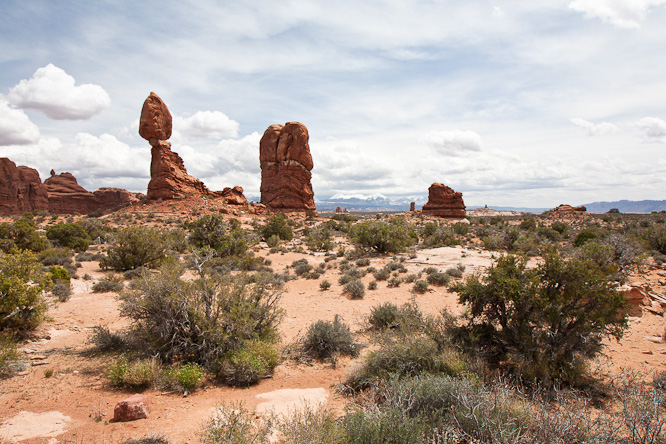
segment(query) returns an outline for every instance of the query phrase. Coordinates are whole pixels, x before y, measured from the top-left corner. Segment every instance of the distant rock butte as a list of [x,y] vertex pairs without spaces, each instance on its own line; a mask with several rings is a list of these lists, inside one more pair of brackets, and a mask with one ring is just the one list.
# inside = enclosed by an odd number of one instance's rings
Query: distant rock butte
[[456,192],[451,188],[440,183],[433,183],[429,188],[429,193],[428,202],[422,207],[422,214],[448,218],[464,218],[466,214],[464,202],[462,197],[462,193]]
[[265,204],[268,209],[289,212],[315,210],[314,195],[311,183],[311,171],[313,167],[313,162],[309,146],[309,136],[306,126],[299,122],[288,122],[284,125],[274,124],[267,128],[260,142],[261,188],[261,203]]
[[47,211],[54,214],[88,213],[97,210],[111,210],[119,208],[139,200],[143,195],[139,193],[132,193],[124,189],[110,188],[101,188],[93,193],[86,190],[78,184],[76,179],[71,173],[64,173],[57,175],[52,169],[51,176],[42,183],[37,170],[24,166],[17,167],[14,162],[6,158],[0,158],[0,214],[21,214],[28,211],[37,210]]
[[49,207],[48,200],[48,193],[46,188],[42,183],[38,171],[34,169],[24,166],[17,166],[14,162],[7,158],[0,158],[0,213],[5,214],[21,214],[28,211],[37,210],[47,211]]
[[587,210],[585,206],[574,207],[570,205],[564,204],[562,204],[557,207],[551,210],[552,212],[560,214],[586,213]]

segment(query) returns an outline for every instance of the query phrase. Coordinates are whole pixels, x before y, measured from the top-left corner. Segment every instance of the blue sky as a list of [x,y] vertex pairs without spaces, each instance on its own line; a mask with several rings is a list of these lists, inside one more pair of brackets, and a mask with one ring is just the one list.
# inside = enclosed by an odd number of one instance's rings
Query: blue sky
[[309,128],[315,197],[381,194],[393,199],[425,201],[429,184],[439,181],[463,193],[467,205],[543,207],[606,200],[666,199],[666,56],[666,0],[458,1],[242,1],[117,2],[5,0],[0,22],[0,155],[38,169],[43,180],[51,169],[72,172],[86,189],[114,186],[145,192],[149,179],[150,147],[137,133],[141,104],[152,90],[166,102],[175,120],[171,148],[183,157],[187,169],[214,190],[240,184],[248,195],[258,196],[260,180],[258,149],[260,136],[270,124],[301,121]]

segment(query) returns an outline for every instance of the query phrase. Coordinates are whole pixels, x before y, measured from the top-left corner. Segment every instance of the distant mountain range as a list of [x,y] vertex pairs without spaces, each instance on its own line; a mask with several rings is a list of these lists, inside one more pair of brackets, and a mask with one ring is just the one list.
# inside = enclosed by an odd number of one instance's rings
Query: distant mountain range
[[[337,194],[322,200],[315,199],[317,210],[326,212],[333,211],[338,207],[345,208],[351,212],[374,212],[397,211],[409,211],[410,202],[416,202],[416,208],[420,209],[426,201],[423,196],[409,196],[395,199],[391,199],[381,194],[365,195],[356,194],[352,195]],[[666,211],[666,200],[650,200],[636,201],[623,200],[611,202],[596,202],[583,204],[589,213],[604,213],[616,207],[621,213],[649,213],[657,211]],[[504,207],[487,205],[491,208],[499,211],[513,211],[539,214],[552,208],[526,207]],[[249,201],[260,202],[260,196],[247,196]],[[483,208],[480,206],[467,206],[468,209]]]

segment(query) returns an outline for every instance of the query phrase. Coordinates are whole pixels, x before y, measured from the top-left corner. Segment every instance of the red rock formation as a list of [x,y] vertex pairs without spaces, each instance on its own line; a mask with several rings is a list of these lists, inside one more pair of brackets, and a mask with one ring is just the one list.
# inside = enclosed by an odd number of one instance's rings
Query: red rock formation
[[[243,188],[239,186],[236,186],[232,188],[227,187],[223,189],[224,190],[218,194],[225,199],[227,204],[236,205],[247,205],[248,202],[243,193]],[[217,196],[218,192],[215,193]]]
[[168,109],[162,100],[152,91],[144,102],[141,113],[140,120],[139,133],[145,140],[169,140],[172,130],[172,117]]
[[198,179],[188,174],[181,157],[170,149],[170,143],[162,140],[157,141],[153,144],[153,138],[150,142],[152,146],[151,153],[152,157],[150,170],[151,174],[151,179],[148,186],[147,195],[148,200],[162,199],[166,200],[173,199],[190,194],[212,194],[208,188]]
[[78,184],[76,179],[72,174],[65,172],[58,175],[51,169],[51,177],[45,180],[44,184],[48,192],[48,200],[49,212],[53,214],[67,214],[76,213],[85,214],[89,212],[94,211],[101,207],[99,199],[92,193],[86,190]]
[[575,207],[566,204],[562,204],[557,207],[551,210],[550,211],[556,215],[561,215],[563,216],[570,215],[574,216],[578,214],[586,213],[586,207],[584,206]]
[[440,183],[433,183],[429,188],[429,195],[428,202],[423,206],[422,210],[423,214],[449,218],[464,218],[466,214],[465,207],[462,197],[462,193],[456,192],[452,189]]
[[136,193],[130,192],[124,189],[107,187],[102,187],[92,193],[97,197],[101,209],[112,209],[121,208],[127,205],[137,202],[142,198],[145,197],[142,193]]
[[28,211],[37,210],[48,211],[48,195],[37,170],[24,166],[17,167],[15,163],[7,158],[0,158],[0,214],[21,214]]
[[260,163],[262,172],[261,193],[261,202],[270,209],[288,212],[297,211],[315,210],[314,195],[311,183],[311,171],[313,164],[308,142],[309,138],[307,128],[300,122],[288,122],[284,125],[272,125],[267,128],[260,142]]
[[411,212],[415,211],[415,202],[410,202],[410,212]]

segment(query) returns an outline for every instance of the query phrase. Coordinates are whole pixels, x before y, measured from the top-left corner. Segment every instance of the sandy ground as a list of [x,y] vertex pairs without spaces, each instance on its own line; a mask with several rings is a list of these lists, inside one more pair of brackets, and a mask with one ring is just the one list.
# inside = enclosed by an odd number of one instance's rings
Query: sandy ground
[[[127,324],[119,317],[117,300],[114,293],[95,294],[90,291],[92,284],[103,276],[95,262],[85,262],[78,275],[90,274],[92,280],[75,280],[72,299],[53,306],[49,312],[51,319],[40,328],[40,338],[21,345],[31,364],[23,373],[0,382],[0,437],[6,440],[1,443],[54,444],[68,439],[78,443],[118,443],[130,437],[139,438],[152,433],[163,433],[171,443],[198,443],[197,433],[219,405],[233,406],[241,402],[244,407],[263,413],[270,412],[285,413],[305,403],[312,405],[321,403],[341,414],[346,401],[332,387],[343,380],[354,361],[346,358],[339,361],[334,369],[330,363],[299,364],[288,360],[276,368],[273,377],[245,390],[211,385],[200,388],[187,397],[175,392],[145,391],[151,402],[151,411],[147,419],[124,423],[110,423],[115,404],[132,393],[111,389],[104,374],[111,357],[91,355],[86,341],[93,325],[107,325],[113,332]],[[455,313],[461,312],[455,296],[442,287],[431,287],[426,294],[414,296],[410,291],[411,284],[403,284],[396,288],[388,288],[386,281],[379,282],[377,291],[367,290],[364,299],[349,300],[338,283],[340,271],[332,268],[318,280],[300,279],[288,282],[280,303],[287,313],[280,327],[283,344],[288,344],[304,333],[310,324],[320,319],[332,320],[337,313],[357,332],[366,328],[365,319],[373,306],[388,301],[398,304],[415,301],[424,313],[435,314],[445,307]],[[610,342],[600,361],[612,369],[628,367],[650,374],[658,370],[666,370],[666,344],[656,343],[653,337],[662,335],[665,325],[664,318],[645,311],[642,316],[630,319],[630,330],[621,342]],[[404,262],[410,272],[417,272],[430,265],[445,270],[460,264],[465,265],[465,274],[481,271],[492,263],[493,254],[480,250],[449,247],[420,251],[417,257]],[[312,264],[323,262],[324,256],[293,253],[268,255],[275,271],[281,271],[295,260],[306,257]],[[636,278],[641,282],[650,283],[663,294],[656,269]],[[323,278],[331,282],[332,287],[324,292],[318,288]],[[377,257],[371,264],[377,269],[390,259]],[[373,277],[369,275],[362,279],[367,284]],[[53,375],[47,378],[45,370],[53,370]],[[267,255],[266,249],[257,253]]]

